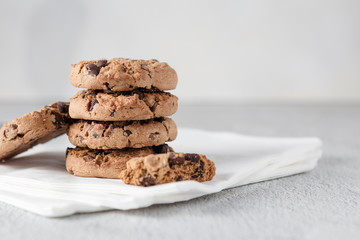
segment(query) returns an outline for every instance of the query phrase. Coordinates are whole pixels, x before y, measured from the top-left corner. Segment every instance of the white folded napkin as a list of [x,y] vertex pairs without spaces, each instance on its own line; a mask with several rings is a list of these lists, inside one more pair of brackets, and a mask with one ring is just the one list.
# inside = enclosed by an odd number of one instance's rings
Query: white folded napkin
[[225,132],[212,132],[196,129],[180,128],[177,140],[169,144],[178,152],[198,153],[205,154],[214,161],[217,169],[216,174],[212,181],[201,183],[193,181],[178,182],[148,187],[142,187],[126,185],[120,180],[76,177],[67,173],[65,167],[65,148],[70,145],[65,135],[46,144],[38,146],[16,158],[0,164],[0,200],[7,203],[37,214],[49,217],[57,217],[70,215],[81,212],[92,212],[113,209],[125,210],[146,207],[154,204],[169,203],[187,200],[226,189],[252,183],[291,175],[311,170],[315,167],[321,155],[321,141],[316,138],[271,138],[247,136]]

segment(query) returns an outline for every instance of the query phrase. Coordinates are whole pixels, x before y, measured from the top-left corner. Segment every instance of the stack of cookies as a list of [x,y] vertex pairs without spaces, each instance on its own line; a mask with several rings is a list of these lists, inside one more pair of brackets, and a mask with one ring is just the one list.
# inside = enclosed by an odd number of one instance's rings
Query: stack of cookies
[[214,163],[207,159],[204,155],[196,154],[175,153],[165,142],[174,140],[178,134],[175,122],[168,117],[177,112],[178,102],[178,97],[164,91],[175,89],[177,84],[177,73],[166,63],[162,63],[155,60],[136,60],[115,58],[110,60],[83,61],[73,65],[70,76],[71,83],[76,87],[88,89],[80,91],[70,100],[69,113],[72,120],[67,131],[70,142],[77,148],[68,148],[66,156],[66,167],[68,172],[76,176],[88,177],[119,178],[128,184],[147,186],[176,181],[187,180],[208,181],[215,175],[215,168]]
[[116,58],[111,60],[83,61],[72,66],[70,78],[73,86],[88,89],[80,91],[70,100],[70,104],[66,102],[59,102],[45,106],[40,110],[34,111],[3,125],[0,130],[0,157],[1,163],[15,156],[40,143],[44,143],[66,132],[70,141],[77,148],[68,148],[66,154],[66,167],[68,172],[76,176],[110,178],[120,178],[127,184],[146,186],[185,180],[207,181],[212,179],[215,174],[215,164],[203,155],[192,153],[177,153],[165,143],[175,139],[177,135],[177,128],[175,122],[168,117],[177,111],[178,97],[163,91],[176,89],[177,81],[177,74],[168,64],[159,62],[155,60],[135,60]]

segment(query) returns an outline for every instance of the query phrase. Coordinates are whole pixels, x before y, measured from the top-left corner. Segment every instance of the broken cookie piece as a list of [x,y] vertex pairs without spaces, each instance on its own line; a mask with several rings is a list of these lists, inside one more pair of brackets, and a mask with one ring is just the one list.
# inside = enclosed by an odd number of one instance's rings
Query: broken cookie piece
[[0,160],[8,159],[40,143],[46,142],[66,132],[67,126],[68,128],[69,118],[68,111],[69,103],[63,102],[58,102],[45,106],[39,111],[34,111],[23,116],[15,119],[8,123],[5,123],[0,130]]
[[169,152],[171,153],[159,154],[154,154],[144,157],[131,158],[126,164],[126,169],[121,172],[120,177],[124,183],[139,186],[149,186],[179,181],[192,180],[202,182],[211,180],[214,176],[216,171],[215,164],[204,155],[199,154],[179,153]]

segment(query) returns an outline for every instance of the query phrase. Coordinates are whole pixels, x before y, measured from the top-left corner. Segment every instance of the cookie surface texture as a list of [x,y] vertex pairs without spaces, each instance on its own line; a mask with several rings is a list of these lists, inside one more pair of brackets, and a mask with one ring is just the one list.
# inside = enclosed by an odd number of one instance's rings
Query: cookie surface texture
[[102,122],[81,120],[71,124],[67,130],[67,134],[71,143],[76,146],[81,147],[85,147],[93,149],[111,149],[134,148],[139,148],[164,144],[165,142],[172,141],[177,137],[177,128],[175,123],[172,119],[166,118],[158,118],[160,119],[155,119],[139,121],[134,121]]
[[161,117],[169,116],[173,114],[177,111],[178,103],[178,98],[170,93],[162,92],[146,92],[141,91],[123,92],[109,92],[88,90],[79,91],[70,101],[69,113],[72,118],[79,119],[102,121],[116,121],[139,120],[143,120]]
[[144,88],[149,89],[154,88],[160,90],[171,90],[176,88],[178,80],[175,70],[166,63],[155,60],[138,60],[119,58],[114,58],[110,60],[106,60],[82,61],[74,65],[73,63],[70,75],[70,79],[73,86],[81,88],[117,91],[130,91],[139,88]]

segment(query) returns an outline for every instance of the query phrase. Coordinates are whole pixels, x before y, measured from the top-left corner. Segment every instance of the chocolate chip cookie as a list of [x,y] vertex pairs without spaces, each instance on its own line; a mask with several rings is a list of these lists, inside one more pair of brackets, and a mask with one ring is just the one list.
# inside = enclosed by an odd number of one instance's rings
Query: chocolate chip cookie
[[173,114],[177,111],[178,103],[178,98],[172,94],[160,91],[148,90],[124,92],[112,92],[88,90],[79,91],[70,101],[69,113],[72,118],[79,119],[103,121],[116,121],[139,120],[143,120],[161,117],[169,116]]
[[114,178],[119,178],[121,173],[126,167],[126,162],[133,158],[138,157],[143,157],[152,154],[158,154],[165,153],[173,151],[173,149],[165,144],[159,146],[140,148],[142,149],[133,149],[133,148],[117,150],[96,150],[84,148],[68,148],[66,154],[66,168],[69,173],[76,176],[87,177]]
[[177,135],[177,128],[175,123],[172,119],[166,118],[159,118],[155,119],[138,121],[127,121],[105,122],[79,120],[70,125],[67,131],[67,134],[71,143],[76,146],[81,147],[87,147],[93,149],[108,149],[137,148],[141,148],[147,146],[160,145],[165,143],[165,142],[174,140]]
[[69,103],[59,102],[44,106],[40,111],[34,111],[3,125],[0,131],[0,160],[8,159],[40,143],[46,142],[66,132],[68,125],[68,111]]
[[207,159],[205,155],[195,154],[178,153],[170,152],[170,153],[150,155],[143,157],[131,158],[126,164],[126,169],[120,173],[120,177],[124,183],[140,186],[148,186],[179,181],[192,180],[201,182],[210,180],[214,177],[216,169],[214,164],[211,160]]
[[170,90],[175,89],[178,81],[176,72],[167,63],[159,62],[156,60],[138,60],[119,58],[116,58],[109,60],[82,61],[72,65],[70,76],[71,83],[76,87],[91,89],[118,91],[130,91],[139,88],[144,88],[148,89],[155,88],[161,90]]

